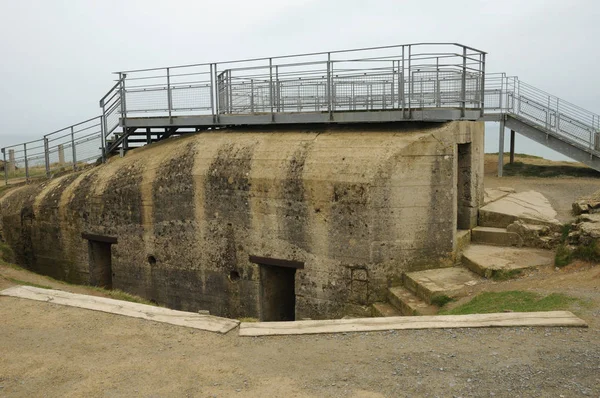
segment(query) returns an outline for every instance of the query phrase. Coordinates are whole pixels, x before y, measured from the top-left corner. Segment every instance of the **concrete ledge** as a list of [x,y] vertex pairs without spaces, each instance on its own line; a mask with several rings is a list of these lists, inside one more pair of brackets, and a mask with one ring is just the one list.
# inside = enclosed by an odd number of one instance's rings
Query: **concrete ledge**
[[239,321],[225,318],[180,311],[159,307],[100,297],[69,293],[65,291],[44,289],[27,286],[16,286],[1,291],[0,295],[34,300],[115,314],[138,318],[198,329],[211,332],[226,333],[238,326]]
[[550,312],[508,313],[462,315],[372,318],[281,322],[240,323],[239,336],[301,335],[308,334],[379,331],[390,330],[426,329],[457,328],[502,327],[587,327],[586,322],[567,311],[554,311]]

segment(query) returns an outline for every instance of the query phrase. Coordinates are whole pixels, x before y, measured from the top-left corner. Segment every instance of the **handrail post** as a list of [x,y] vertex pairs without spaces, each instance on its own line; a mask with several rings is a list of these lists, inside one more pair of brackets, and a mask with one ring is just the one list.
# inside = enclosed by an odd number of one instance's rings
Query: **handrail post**
[[76,152],[74,136],[74,127],[72,126],[70,127],[71,135],[71,142],[72,150],[73,166],[73,170],[76,171],[77,171],[77,163]]
[[121,110],[122,126],[125,127],[126,123],[125,121],[127,113],[126,98],[126,91],[125,84],[126,74],[120,73],[119,74],[121,84],[120,87],[121,106]]
[[327,61],[326,65],[327,69],[327,87],[326,91],[327,99],[327,111],[328,109],[329,120],[332,120],[332,88],[331,79],[332,81],[331,72],[331,67],[330,69],[331,61],[331,54],[329,51],[327,54]]
[[269,89],[270,95],[270,104],[271,122],[274,122],[274,111],[273,90],[273,79],[272,62],[272,58],[269,58],[269,85],[270,91]]
[[408,118],[412,120],[412,104],[413,86],[413,82],[411,66],[412,56],[412,46],[408,44],[408,83],[409,87],[408,106]]
[[25,143],[23,144],[24,148],[24,158],[26,177],[26,181],[28,184],[29,180],[29,171],[27,153],[27,144]]
[[169,124],[172,124],[172,97],[170,79],[170,68],[166,67],[167,77],[167,92],[168,108]]
[[463,46],[463,60],[462,71],[461,88],[462,106],[461,113],[461,117],[463,118],[465,117],[466,109],[466,61],[467,55],[466,51],[467,51],[466,47]]
[[44,153],[45,165],[46,177],[50,179],[50,165],[49,146],[49,142],[47,136],[43,136],[44,144]]
[[402,113],[403,118],[406,118],[405,111],[406,106],[405,99],[405,86],[404,88],[405,80],[405,72],[404,74],[405,66],[405,47],[403,44],[402,49],[402,62],[401,66],[400,83],[399,95],[401,95],[401,99]]
[[486,77],[485,69],[486,57],[485,53],[481,53],[481,63],[480,65],[481,71],[481,116],[483,117],[485,113],[485,75]]
[[439,57],[436,57],[436,73],[435,94],[435,99],[436,107],[440,107],[441,105],[441,99],[439,75]]
[[4,167],[4,173],[5,185],[8,185],[8,165],[6,161],[6,148],[2,148],[1,150],[3,155]]
[[102,163],[106,163],[106,138],[105,134],[106,130],[106,124],[105,120],[104,109],[103,108],[103,113],[99,118],[100,129],[101,143],[101,159]]
[[211,111],[213,122],[214,125],[216,121],[215,116],[215,95],[214,91],[216,85],[214,81],[213,70],[213,65],[211,62],[210,67],[210,91],[211,107]]
[[218,124],[220,123],[220,119],[219,115],[220,111],[220,90],[218,76],[217,63],[214,63],[214,72],[215,94],[216,94],[215,101],[215,123]]

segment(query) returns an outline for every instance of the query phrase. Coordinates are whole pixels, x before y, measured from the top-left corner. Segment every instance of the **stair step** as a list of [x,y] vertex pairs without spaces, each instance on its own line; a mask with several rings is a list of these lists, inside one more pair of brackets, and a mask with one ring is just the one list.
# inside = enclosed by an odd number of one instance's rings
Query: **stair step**
[[481,282],[481,278],[467,269],[462,267],[453,267],[449,268],[440,268],[408,273],[404,274],[403,282],[405,287],[425,302],[430,304],[434,302],[436,297],[443,296],[454,298],[462,295],[471,287]]
[[472,235],[471,230],[457,230],[456,233],[456,252],[458,253],[463,251],[470,243],[472,238],[471,237]]
[[536,249],[530,248],[514,248],[485,245],[478,245],[472,244],[463,253],[461,260],[462,264],[474,272],[487,278],[497,278],[504,279],[516,276],[525,270],[530,269],[534,269],[543,266],[554,266],[554,252],[549,250]]
[[402,313],[395,307],[388,303],[374,303],[372,306],[372,312],[374,317],[387,317],[402,316]]
[[523,240],[517,233],[509,232],[504,228],[485,227],[479,226],[471,230],[471,242],[476,243],[500,246],[523,246]]
[[406,316],[425,315],[432,315],[437,314],[438,308],[423,301],[406,289],[402,287],[392,287],[388,289],[388,297],[391,304],[399,310],[401,314]]

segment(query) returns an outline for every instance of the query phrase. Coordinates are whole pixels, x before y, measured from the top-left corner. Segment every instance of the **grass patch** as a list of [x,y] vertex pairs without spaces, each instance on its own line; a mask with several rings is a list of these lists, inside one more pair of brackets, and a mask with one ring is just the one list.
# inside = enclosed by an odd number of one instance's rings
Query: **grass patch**
[[[525,158],[536,159],[543,159],[543,157],[528,154],[520,153],[515,153],[515,157]],[[498,156],[499,152],[495,152],[491,153],[485,153],[485,155],[491,155]],[[505,158],[509,158],[510,156],[510,152],[504,152],[504,156]]]
[[600,173],[593,169],[581,166],[559,165],[537,165],[515,161],[514,163],[504,165],[504,174],[508,176],[542,177],[546,177],[548,178],[562,176],[582,177],[593,178],[600,178]]
[[0,242],[0,258],[4,261],[8,263],[14,263],[15,259],[14,253],[11,247],[5,243],[4,242]]
[[442,307],[454,300],[454,299],[446,295],[438,295],[436,296],[435,296],[431,299],[431,303],[439,307]]
[[544,297],[532,292],[516,291],[505,291],[503,292],[485,292],[480,294],[467,303],[453,309],[440,311],[440,314],[447,315],[460,315],[486,313],[493,313],[509,311],[520,312],[530,312],[560,310],[568,309],[570,305],[580,300],[562,294],[554,293]]
[[492,279],[498,281],[503,281],[515,278],[522,274],[522,270],[518,269],[514,269],[512,270],[493,270],[491,276]]
[[53,289],[52,287],[45,285],[38,284],[25,281],[13,278],[7,277],[5,279],[19,285],[29,286],[38,288],[47,289]]
[[573,247],[568,246],[566,243],[562,243],[557,247],[555,257],[555,266],[560,268],[570,264],[573,260],[581,260],[593,263],[600,263],[600,247],[599,243],[596,239],[591,245],[580,245]]
[[99,287],[83,285],[72,285],[75,286],[80,286],[103,294],[113,299],[125,301],[142,304],[154,306],[159,306],[155,303],[140,297],[128,293],[117,289],[110,290]]

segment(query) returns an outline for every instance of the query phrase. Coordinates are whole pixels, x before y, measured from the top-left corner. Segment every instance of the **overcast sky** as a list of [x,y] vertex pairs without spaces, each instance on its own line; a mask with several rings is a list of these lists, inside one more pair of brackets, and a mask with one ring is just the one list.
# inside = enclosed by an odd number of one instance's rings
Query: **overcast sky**
[[[431,0],[423,1],[381,0],[377,1],[357,0],[218,0],[0,0],[0,74],[2,81],[0,100],[0,147],[40,137],[44,134],[99,114],[98,101],[111,86],[114,71],[181,64],[210,62],[243,58],[420,42],[458,42],[489,52],[486,71],[507,73],[587,109],[600,114],[599,77],[600,0]],[[523,143],[524,138],[519,138],[517,150],[555,158],[546,148]],[[497,150],[497,125],[491,124],[486,147],[488,151]]]

